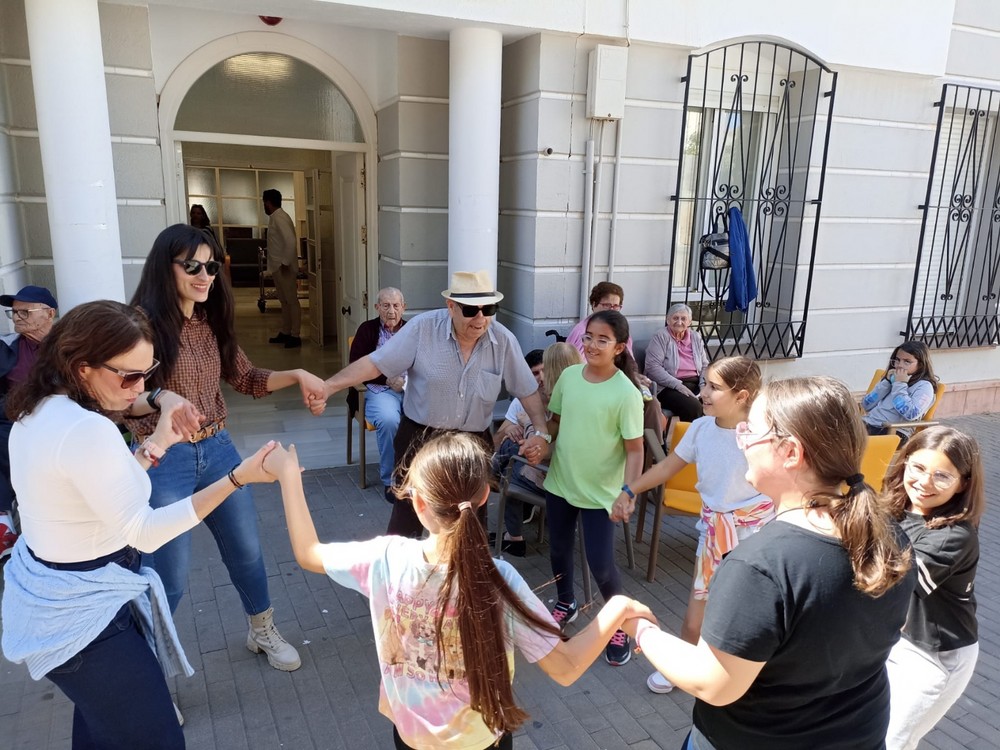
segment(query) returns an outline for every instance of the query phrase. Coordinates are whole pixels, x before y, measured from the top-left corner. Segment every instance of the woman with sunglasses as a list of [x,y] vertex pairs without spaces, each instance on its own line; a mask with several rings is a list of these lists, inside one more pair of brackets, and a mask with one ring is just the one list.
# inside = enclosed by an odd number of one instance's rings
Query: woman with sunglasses
[[856,404],[846,386],[830,378],[800,378],[768,383],[751,407],[747,421],[737,426],[737,440],[748,462],[747,481],[777,504],[776,518],[732,550],[716,570],[698,644],[690,644],[643,621],[626,623],[644,654],[667,679],[696,698],[691,731],[685,750],[764,748],[782,750],[809,748],[868,750],[883,748],[889,719],[889,686],[884,660],[899,639],[916,576],[906,538],[887,507],[859,473],[866,437]]
[[978,524],[986,505],[981,455],[975,439],[949,427],[932,427],[909,438],[886,481],[884,493],[891,507],[901,516],[901,523],[912,543],[919,573],[900,641],[892,649],[887,664],[891,693],[890,723],[886,739],[888,750],[913,750],[963,693],[973,675],[979,652],[974,584],[979,558]]
[[[186,441],[176,446],[149,474],[152,485],[151,505],[155,508],[167,507],[225,476],[241,460],[225,427],[227,408],[219,385],[222,378],[238,392],[260,398],[282,388],[298,385],[307,406],[324,392],[323,381],[304,370],[272,371],[255,367],[237,344],[234,328],[234,304],[230,285],[221,271],[222,251],[212,238],[192,226],[177,224],[162,231],[153,244],[131,304],[143,309],[154,322],[154,345],[162,364],[151,378],[144,397],[136,401],[125,418],[137,445],[153,432],[160,410],[179,404],[176,421],[184,429]],[[301,663],[297,651],[280,635],[274,624],[253,499],[250,489],[240,489],[229,502],[205,518],[250,622],[246,647],[256,653],[264,650],[272,667],[285,671],[297,670]],[[151,559],[163,581],[172,612],[177,608],[187,582],[191,551],[190,536],[185,533],[158,549]]]
[[193,673],[174,632],[160,579],[147,568],[140,568],[139,552],[151,552],[200,523],[241,485],[275,480],[263,470],[263,457],[275,446],[271,442],[210,484],[166,508],[149,507],[150,481],[145,470],[170,455],[183,436],[173,428],[172,407],[158,415],[149,436],[133,456],[109,416],[128,409],[143,393],[145,379],[157,369],[149,320],[141,311],[116,302],[100,301],[77,306],[57,322],[41,346],[37,365],[8,398],[8,413],[15,422],[11,435],[12,481],[19,500],[23,533],[6,568],[3,601],[3,652],[14,663],[26,662],[33,680],[48,677],[74,704],[72,748],[182,748],[185,744],[164,676]]

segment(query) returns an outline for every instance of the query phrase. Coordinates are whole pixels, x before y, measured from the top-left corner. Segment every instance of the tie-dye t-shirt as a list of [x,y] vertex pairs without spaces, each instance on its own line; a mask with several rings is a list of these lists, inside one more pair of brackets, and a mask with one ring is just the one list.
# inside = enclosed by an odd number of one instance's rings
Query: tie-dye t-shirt
[[[321,552],[325,570],[334,581],[368,597],[378,659],[381,667],[380,712],[392,720],[405,743],[419,750],[446,748],[450,750],[482,750],[497,739],[483,722],[480,714],[469,707],[470,695],[459,645],[458,625],[453,612],[447,613],[442,625],[448,671],[437,674],[438,659],[435,632],[438,593],[445,575],[445,566],[425,562],[420,540],[385,535],[369,541],[325,544]],[[549,655],[559,641],[558,636],[536,631],[511,611],[506,619],[507,630],[505,637],[511,676],[514,668],[513,651],[515,646],[530,663]],[[518,597],[543,619],[551,621],[551,614],[513,567],[503,560],[495,560],[496,567]]]

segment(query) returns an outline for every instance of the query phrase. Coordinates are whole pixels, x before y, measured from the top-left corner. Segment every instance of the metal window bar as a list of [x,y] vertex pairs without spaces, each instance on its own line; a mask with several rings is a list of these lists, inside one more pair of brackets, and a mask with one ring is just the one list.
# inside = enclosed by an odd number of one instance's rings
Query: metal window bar
[[919,339],[932,348],[962,348],[1000,345],[998,306],[1000,302],[1000,105],[1000,91],[967,85],[944,84],[937,106],[938,119],[925,200],[921,207],[922,219],[906,330],[899,333],[909,339]]
[[[693,324],[702,333],[712,358],[740,354],[760,359],[796,358],[802,354],[814,264],[837,75],[820,61],[791,46],[767,41],[741,41],[688,56],[685,90],[670,261],[674,283],[668,292],[667,307],[681,300],[694,310]],[[738,206],[746,223],[758,295],[746,312],[723,310],[730,286],[730,270],[699,270],[699,236],[712,232],[717,217],[727,214],[731,206]],[[809,177],[819,171],[816,196],[809,195]],[[697,160],[693,171],[686,160]]]

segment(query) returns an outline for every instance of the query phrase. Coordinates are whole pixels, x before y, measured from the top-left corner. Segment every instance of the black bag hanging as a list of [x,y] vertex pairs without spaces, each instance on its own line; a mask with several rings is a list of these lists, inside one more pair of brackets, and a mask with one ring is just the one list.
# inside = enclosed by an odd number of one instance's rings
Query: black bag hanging
[[[712,232],[704,235],[700,238],[699,243],[701,248],[699,265],[701,271],[719,271],[731,268],[728,226],[724,215],[717,215]],[[719,231],[719,222],[720,218],[724,221],[723,231]]]

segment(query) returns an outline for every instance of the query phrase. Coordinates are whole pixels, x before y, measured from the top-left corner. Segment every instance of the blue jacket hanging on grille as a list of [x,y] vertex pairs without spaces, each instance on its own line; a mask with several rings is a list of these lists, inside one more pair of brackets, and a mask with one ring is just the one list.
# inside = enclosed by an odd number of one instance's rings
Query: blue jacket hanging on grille
[[731,270],[730,293],[725,303],[726,312],[740,311],[746,312],[751,301],[755,299],[758,293],[747,230],[740,209],[733,205],[729,210],[729,241]]

